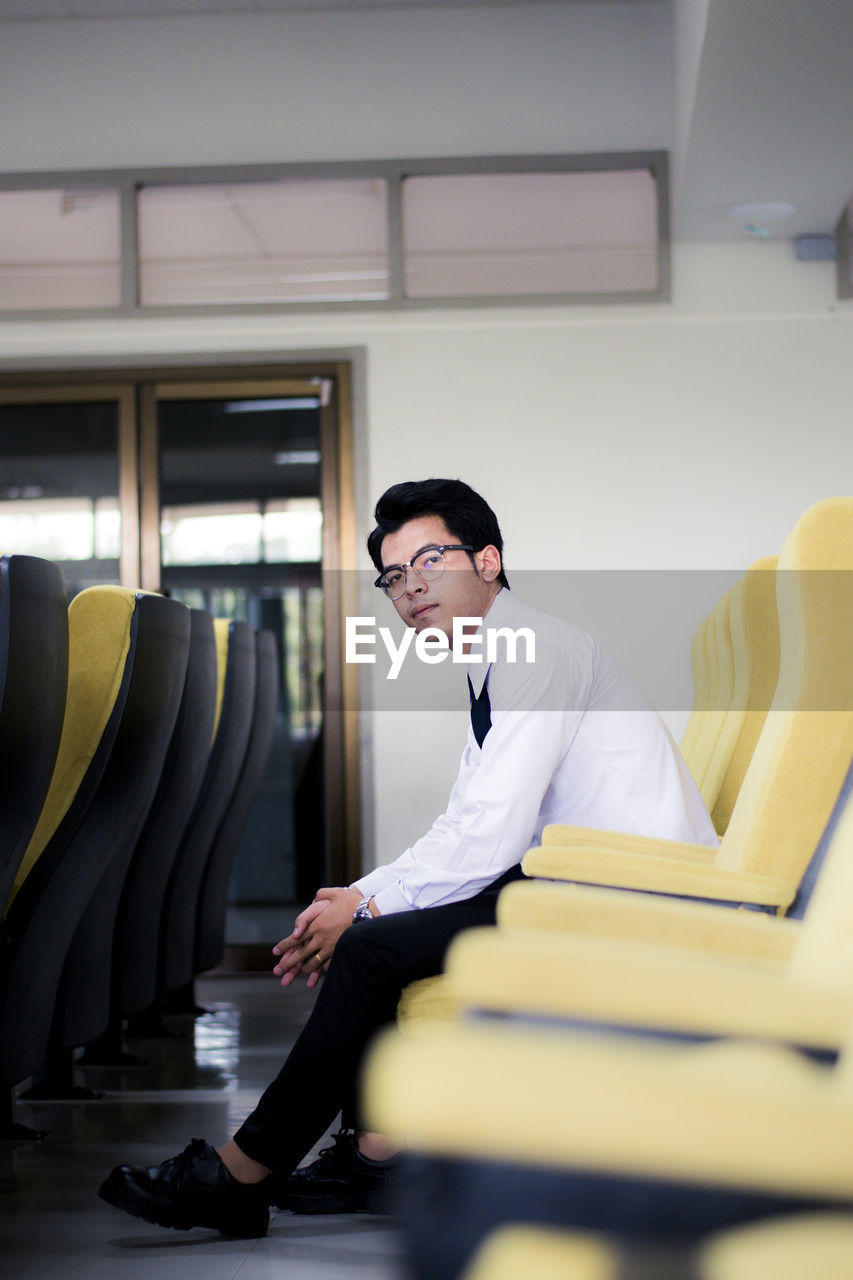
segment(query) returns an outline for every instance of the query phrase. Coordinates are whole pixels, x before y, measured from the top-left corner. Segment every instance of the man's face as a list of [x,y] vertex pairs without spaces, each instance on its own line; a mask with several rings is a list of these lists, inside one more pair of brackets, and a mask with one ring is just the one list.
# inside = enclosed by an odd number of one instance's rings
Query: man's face
[[[411,569],[407,571],[405,592],[393,604],[402,619],[419,632],[430,627],[441,629],[451,640],[454,617],[483,617],[496,593],[496,582],[485,582],[475,569],[467,552],[455,550],[445,552],[445,572],[436,581],[426,582]],[[381,554],[383,571],[394,565],[406,564],[425,548],[455,543],[462,541],[449,531],[442,518],[430,515],[411,520],[394,533],[386,535],[381,545]]]

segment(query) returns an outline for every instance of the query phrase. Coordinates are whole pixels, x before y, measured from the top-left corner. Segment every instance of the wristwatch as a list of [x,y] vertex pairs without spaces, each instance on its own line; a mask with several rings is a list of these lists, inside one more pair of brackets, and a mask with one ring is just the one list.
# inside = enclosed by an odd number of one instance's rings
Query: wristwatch
[[353,913],[352,920],[353,925],[363,920],[369,920],[374,918],[369,906],[370,898],[364,898],[358,905]]

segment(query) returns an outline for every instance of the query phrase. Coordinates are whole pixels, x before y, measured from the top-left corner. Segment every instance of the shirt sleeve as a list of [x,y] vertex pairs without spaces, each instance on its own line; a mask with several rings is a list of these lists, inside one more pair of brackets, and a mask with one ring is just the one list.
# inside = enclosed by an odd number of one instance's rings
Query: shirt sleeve
[[542,803],[558,765],[570,747],[585,705],[592,674],[565,660],[499,669],[490,684],[492,726],[480,749],[471,730],[447,808],[420,840],[392,862],[355,881],[365,896],[373,896],[382,914],[467,900],[518,863],[531,844]]

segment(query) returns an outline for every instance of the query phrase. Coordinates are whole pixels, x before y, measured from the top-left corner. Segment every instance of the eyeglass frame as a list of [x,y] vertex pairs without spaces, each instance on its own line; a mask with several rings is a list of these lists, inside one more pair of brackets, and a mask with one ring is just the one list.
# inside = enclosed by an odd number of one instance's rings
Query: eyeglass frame
[[[424,582],[435,581],[442,576],[445,570],[444,553],[450,550],[461,550],[473,553],[475,548],[468,544],[434,544],[422,547],[412,558],[409,562],[388,566],[373,583],[374,587],[382,590],[388,599],[393,602],[401,598],[407,590],[407,574],[409,569]],[[441,555],[443,567],[441,573],[431,579],[426,578],[414,567],[413,562],[425,553],[437,551]],[[400,569],[403,573],[403,588],[399,596],[393,597],[383,584],[383,579],[388,573]]]

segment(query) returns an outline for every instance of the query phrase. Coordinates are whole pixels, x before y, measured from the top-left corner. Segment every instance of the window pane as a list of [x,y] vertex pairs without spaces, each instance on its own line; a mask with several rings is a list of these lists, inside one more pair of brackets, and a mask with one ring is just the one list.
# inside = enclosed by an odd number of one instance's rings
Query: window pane
[[384,299],[388,294],[386,183],[381,179],[325,180],[294,179],[263,183],[144,188],[139,194],[140,286],[142,305],[288,301],[298,302]]
[[403,237],[405,293],[411,297],[523,295],[655,291],[658,285],[656,186],[649,170],[593,173],[521,173],[409,177],[403,184]]
[[69,594],[98,582],[118,582],[121,535],[118,494],[118,405],[114,402],[0,405],[0,547],[3,551],[41,556],[62,563]]
[[184,508],[163,507],[161,524],[163,565],[224,564],[256,563],[260,560],[262,523],[259,509],[227,504],[216,507],[210,505]]
[[7,553],[38,555],[53,560],[85,560],[93,557],[95,540],[95,521],[93,504],[83,499],[33,500],[0,502],[0,544]]
[[322,514],[319,497],[308,497],[267,503],[263,523],[264,559],[268,562],[320,562],[322,550]]
[[116,190],[77,189],[0,192],[0,309],[77,308],[116,306],[120,303],[120,281],[119,260],[120,242],[119,195]]

